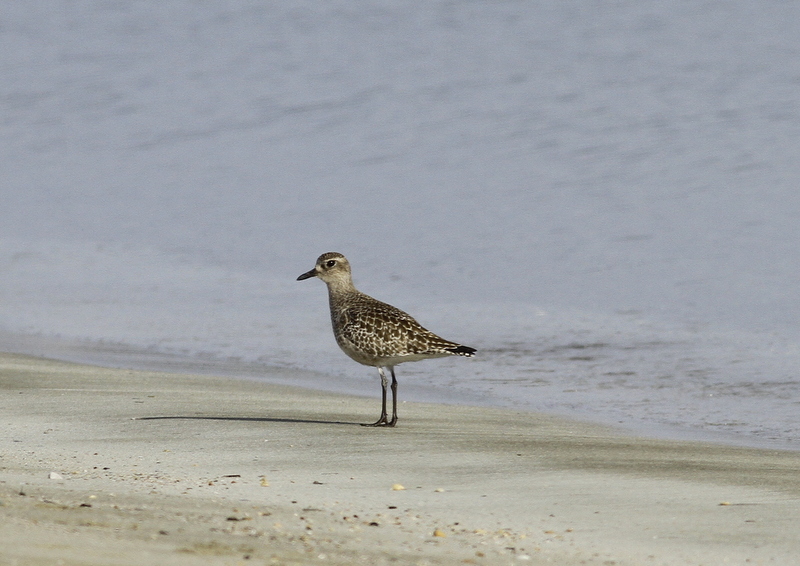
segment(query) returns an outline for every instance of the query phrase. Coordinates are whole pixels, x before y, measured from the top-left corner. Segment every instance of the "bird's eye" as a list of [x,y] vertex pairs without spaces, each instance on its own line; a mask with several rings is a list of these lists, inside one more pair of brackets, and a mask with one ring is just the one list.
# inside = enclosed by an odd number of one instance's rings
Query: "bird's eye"
[[336,265],[336,260],[330,260],[326,262],[326,266],[329,268],[331,268]]

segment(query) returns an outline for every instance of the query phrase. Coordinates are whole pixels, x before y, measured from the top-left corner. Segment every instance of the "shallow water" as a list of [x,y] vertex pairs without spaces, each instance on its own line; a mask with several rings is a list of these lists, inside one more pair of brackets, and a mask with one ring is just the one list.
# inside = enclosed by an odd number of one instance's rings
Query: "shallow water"
[[697,434],[749,443],[795,447],[800,438],[798,261],[800,100],[800,8],[790,3],[630,4],[389,2],[270,5],[240,0],[220,6],[178,1],[168,3],[58,2],[48,7],[6,6],[0,31],[0,155],[4,169],[0,215],[0,322],[6,345],[91,361],[215,368],[237,375],[258,375],[261,368],[283,368],[287,382],[378,395],[375,370],[355,365],[337,350],[330,333],[323,284],[293,281],[325,250],[348,254],[359,289],[413,313],[428,328],[479,349],[479,357],[408,364],[398,368],[405,398],[485,403],[570,414],[665,435]]

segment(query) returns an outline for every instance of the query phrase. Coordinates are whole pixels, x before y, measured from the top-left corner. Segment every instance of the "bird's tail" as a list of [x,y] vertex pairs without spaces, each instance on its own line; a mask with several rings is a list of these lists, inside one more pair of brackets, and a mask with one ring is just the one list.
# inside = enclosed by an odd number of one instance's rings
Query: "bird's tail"
[[476,353],[476,349],[467,346],[461,345],[456,346],[458,347],[452,348],[447,348],[447,352],[448,351],[453,354],[468,357],[472,357]]

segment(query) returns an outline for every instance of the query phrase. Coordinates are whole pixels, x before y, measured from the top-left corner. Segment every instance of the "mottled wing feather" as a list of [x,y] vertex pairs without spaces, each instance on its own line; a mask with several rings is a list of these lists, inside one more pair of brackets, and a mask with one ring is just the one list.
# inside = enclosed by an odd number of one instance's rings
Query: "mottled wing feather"
[[374,359],[421,355],[472,355],[458,344],[445,340],[421,326],[415,319],[400,309],[374,299],[362,294],[358,300],[350,300],[348,305],[331,313],[335,317],[334,326],[338,328],[337,340],[340,346],[353,357],[361,353],[364,359],[358,359],[363,363],[369,363]]

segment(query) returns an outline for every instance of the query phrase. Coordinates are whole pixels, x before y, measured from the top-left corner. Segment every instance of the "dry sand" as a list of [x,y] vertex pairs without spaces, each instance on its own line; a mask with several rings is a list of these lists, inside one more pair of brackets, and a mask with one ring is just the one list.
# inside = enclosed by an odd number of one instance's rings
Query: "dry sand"
[[540,415],[472,407],[403,403],[397,429],[364,428],[357,424],[375,419],[380,400],[329,394],[228,378],[107,369],[14,355],[0,355],[0,412],[3,430],[0,468],[0,564],[126,565],[261,564],[488,564],[631,565],[800,564],[800,453],[637,438],[604,427]]

